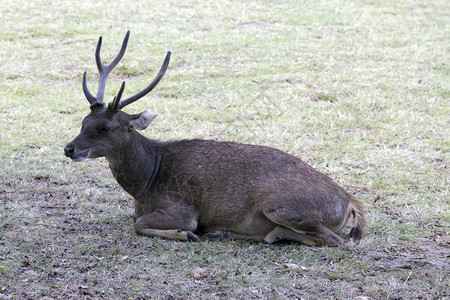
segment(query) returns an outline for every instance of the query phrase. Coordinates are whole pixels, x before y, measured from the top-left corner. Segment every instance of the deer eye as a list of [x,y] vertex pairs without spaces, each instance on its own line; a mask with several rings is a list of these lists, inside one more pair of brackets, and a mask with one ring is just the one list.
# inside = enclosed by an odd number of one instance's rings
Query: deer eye
[[99,129],[98,132],[99,136],[101,134],[104,134],[110,131],[111,131],[111,127],[103,127]]

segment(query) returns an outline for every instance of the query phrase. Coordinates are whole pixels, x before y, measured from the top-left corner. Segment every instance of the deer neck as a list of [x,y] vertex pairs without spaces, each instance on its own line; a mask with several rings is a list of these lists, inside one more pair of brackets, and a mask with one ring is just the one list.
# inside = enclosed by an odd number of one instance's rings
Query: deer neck
[[136,132],[132,132],[133,135],[128,143],[114,153],[105,157],[109,164],[111,170],[118,183],[130,194],[138,201],[150,189],[154,181],[159,168],[160,159],[155,146],[153,142]]

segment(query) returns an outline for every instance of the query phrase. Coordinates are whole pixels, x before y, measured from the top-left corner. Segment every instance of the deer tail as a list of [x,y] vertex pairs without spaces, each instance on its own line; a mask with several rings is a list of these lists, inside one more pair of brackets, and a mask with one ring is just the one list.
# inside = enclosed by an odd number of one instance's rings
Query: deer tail
[[352,196],[350,194],[350,211],[353,216],[353,226],[350,232],[350,236],[354,241],[361,240],[365,235],[365,229],[367,225],[366,217],[366,213],[367,213],[366,209],[361,202],[357,200]]

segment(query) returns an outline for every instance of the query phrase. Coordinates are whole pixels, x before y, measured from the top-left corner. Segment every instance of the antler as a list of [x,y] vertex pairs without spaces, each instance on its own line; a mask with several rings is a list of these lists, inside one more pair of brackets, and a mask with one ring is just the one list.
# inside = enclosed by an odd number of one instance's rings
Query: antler
[[100,56],[100,52],[102,43],[102,38],[100,35],[98,42],[95,54],[96,61],[97,67],[99,71],[99,77],[98,90],[95,98],[89,91],[87,85],[86,71],[84,72],[83,77],[83,85],[82,83],[84,93],[87,99],[91,105],[91,107],[98,103],[103,103],[104,92],[105,92],[106,81],[109,74],[122,58],[126,50],[130,32],[128,30],[124,39],[120,50],[118,54],[114,60],[108,65],[104,65],[101,60]]
[[[102,41],[102,37],[100,35],[95,54],[96,62],[99,72],[99,80],[97,94],[95,98],[89,91],[87,85],[86,70],[83,75],[83,91],[92,108],[96,104],[103,104],[103,100],[107,78],[109,74],[122,58],[126,50],[130,32],[128,30],[124,39],[119,53],[113,61],[108,66],[101,63],[100,53]],[[125,85],[124,81],[117,95],[108,107],[114,111],[118,111],[141,98],[153,90],[163,77],[168,67],[170,60],[171,52],[168,50],[164,61],[158,73],[152,82],[145,88],[136,94],[122,101],[120,101]]]
[[169,50],[166,55],[165,59],[158,73],[152,82],[145,88],[136,94],[122,101],[120,101],[123,92],[125,87],[125,82],[124,80],[118,92],[117,96],[114,97],[113,102],[109,104],[108,108],[116,112],[120,111],[124,107],[136,101],[144,96],[150,92],[160,81],[163,77],[168,67],[170,59],[171,53]]
[[145,88],[136,94],[118,103],[118,107],[117,107],[119,110],[128,105],[136,101],[144,96],[153,90],[163,77],[168,67],[171,55],[171,51],[168,51],[166,55],[165,59],[158,73],[152,82]]

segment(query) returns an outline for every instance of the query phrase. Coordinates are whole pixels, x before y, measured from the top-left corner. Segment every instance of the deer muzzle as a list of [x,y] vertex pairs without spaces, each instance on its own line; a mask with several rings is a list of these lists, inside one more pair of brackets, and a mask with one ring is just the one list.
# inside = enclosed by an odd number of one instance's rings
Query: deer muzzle
[[64,152],[65,156],[71,158],[72,160],[77,162],[82,161],[88,157],[89,155],[89,150],[84,152],[78,153],[77,152],[75,147],[70,144],[69,144],[65,147],[64,148]]

